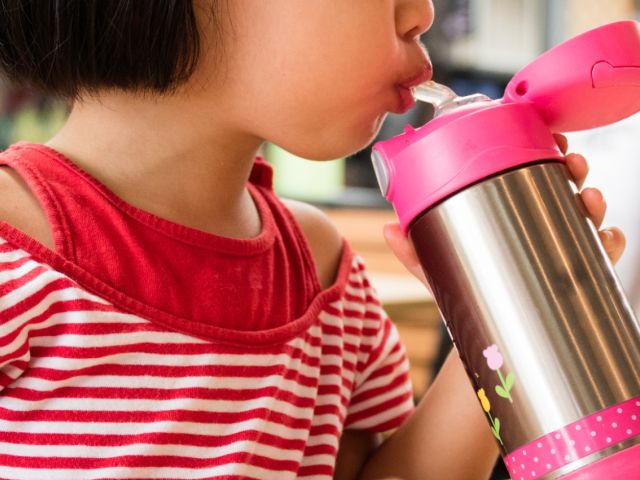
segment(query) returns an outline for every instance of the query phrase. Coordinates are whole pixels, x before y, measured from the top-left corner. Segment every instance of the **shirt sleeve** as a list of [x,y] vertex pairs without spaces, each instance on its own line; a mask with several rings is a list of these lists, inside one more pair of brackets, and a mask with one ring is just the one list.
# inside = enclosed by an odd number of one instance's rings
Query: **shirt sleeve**
[[33,279],[45,271],[45,268],[37,264],[25,252],[15,248],[0,237],[0,392],[20,376],[28,366],[30,360],[29,331],[34,320],[31,310],[33,289],[31,285]]
[[397,428],[414,410],[413,392],[409,372],[409,365],[404,346],[401,342],[396,328],[382,307],[375,290],[371,285],[361,260],[357,259],[358,275],[351,275],[346,294],[352,302],[356,298],[362,299],[365,303],[363,319],[362,340],[351,399],[348,408],[344,428],[374,432],[383,432]]

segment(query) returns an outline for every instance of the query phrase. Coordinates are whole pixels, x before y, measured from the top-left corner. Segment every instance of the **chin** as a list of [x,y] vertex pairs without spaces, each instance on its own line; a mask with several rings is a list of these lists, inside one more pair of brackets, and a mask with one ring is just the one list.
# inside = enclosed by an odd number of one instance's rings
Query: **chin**
[[346,128],[338,132],[326,135],[319,141],[307,145],[303,148],[301,153],[295,153],[299,156],[311,160],[322,160],[344,158],[360,151],[369,145],[375,140],[384,119],[384,115],[372,122],[358,124],[356,128]]
[[284,138],[272,138],[272,142],[292,154],[305,159],[318,161],[344,158],[362,150],[370,144],[376,137],[386,116],[386,114],[379,114],[372,118],[370,114],[364,119],[362,115],[357,119],[352,119],[346,122],[336,122],[329,128],[321,128],[316,124],[314,128],[303,132],[299,131]]

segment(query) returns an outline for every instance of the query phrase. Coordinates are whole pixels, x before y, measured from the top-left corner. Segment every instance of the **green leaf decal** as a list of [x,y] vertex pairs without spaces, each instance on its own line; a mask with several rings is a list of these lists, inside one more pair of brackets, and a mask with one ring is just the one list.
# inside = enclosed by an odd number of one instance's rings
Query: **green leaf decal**
[[514,381],[514,377],[513,373],[509,373],[506,378],[505,381],[505,385],[504,385],[507,391],[510,391],[513,385]]
[[500,424],[500,419],[496,417],[495,419],[494,417],[494,431],[495,431],[497,435],[499,435],[501,423]]
[[499,386],[495,386],[495,390],[498,395],[504,398],[510,398],[510,396],[508,392],[501,386],[497,385]]

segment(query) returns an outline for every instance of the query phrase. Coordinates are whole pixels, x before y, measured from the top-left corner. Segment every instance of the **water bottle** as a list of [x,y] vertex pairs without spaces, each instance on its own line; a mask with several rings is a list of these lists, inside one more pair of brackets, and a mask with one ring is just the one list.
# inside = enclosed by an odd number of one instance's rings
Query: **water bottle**
[[640,327],[567,170],[552,133],[587,129],[609,124],[640,111],[640,33],[637,21],[611,23],[576,37],[541,55],[512,78],[502,99],[492,100],[481,95],[457,97],[448,88],[429,83],[418,88],[416,97],[434,104],[436,117],[421,128],[406,127],[403,134],[375,145],[372,152],[373,165],[383,194],[393,205],[402,227],[412,241],[443,317],[513,480],[547,480],[640,479]]

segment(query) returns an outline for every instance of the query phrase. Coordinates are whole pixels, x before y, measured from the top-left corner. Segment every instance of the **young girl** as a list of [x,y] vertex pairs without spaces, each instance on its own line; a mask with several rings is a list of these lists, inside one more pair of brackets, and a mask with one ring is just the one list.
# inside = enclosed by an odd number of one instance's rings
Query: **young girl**
[[[74,104],[66,125],[45,145],[18,143],[0,155],[0,417],[0,478],[22,479],[385,478],[483,479],[490,472],[499,452],[456,354],[452,354],[421,404],[413,406],[405,353],[367,278],[363,264],[318,209],[277,198],[271,189],[271,170],[255,155],[265,139],[310,160],[343,157],[371,142],[387,112],[408,110],[407,90],[431,76],[429,60],[418,39],[434,19],[428,0],[173,0],[146,2],[129,0],[71,1],[1,0],[0,5],[0,62],[9,78],[66,98]],[[396,225],[388,225],[384,232],[389,245],[409,269],[424,281],[413,250]],[[602,222],[605,205],[597,190],[585,190],[582,195],[596,225]],[[617,229],[600,233],[613,261],[620,256],[625,241]],[[568,166],[580,186],[588,170],[582,156],[568,155]],[[379,433],[396,430],[381,444]]]

